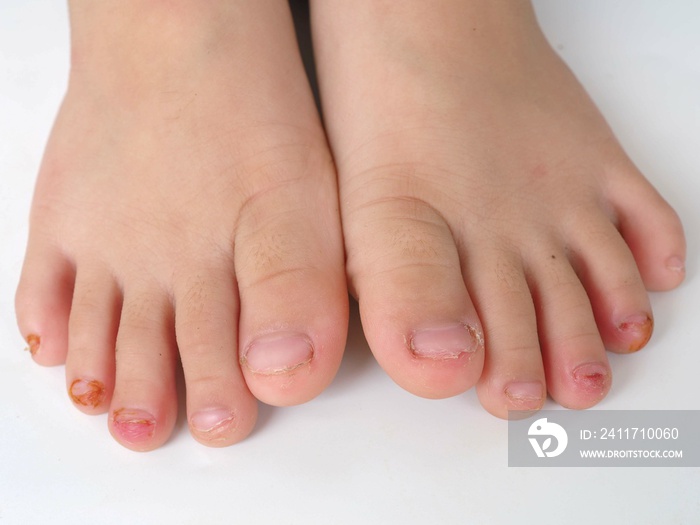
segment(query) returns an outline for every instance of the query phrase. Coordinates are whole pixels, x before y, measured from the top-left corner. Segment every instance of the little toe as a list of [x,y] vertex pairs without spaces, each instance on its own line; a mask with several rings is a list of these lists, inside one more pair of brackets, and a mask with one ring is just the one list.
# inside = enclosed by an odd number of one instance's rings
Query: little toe
[[258,399],[272,405],[283,406],[298,404],[312,399],[329,385],[339,368],[347,336],[348,300],[339,217],[335,205],[337,200],[334,180],[329,161],[309,166],[311,173],[328,175],[311,188],[303,177],[300,183],[275,187],[250,202],[241,215],[236,238],[235,263],[241,303],[240,328],[240,362],[248,387]]
[[346,215],[347,266],[352,285],[358,297],[362,322],[369,345],[379,363],[395,382],[412,393],[429,398],[444,398],[464,392],[475,384],[482,372],[484,356],[482,328],[461,274],[459,257],[451,231],[438,212],[422,200],[411,197],[379,198],[360,205]]
[[40,249],[30,240],[15,299],[17,320],[20,331],[34,360],[41,365],[52,366],[64,363],[68,348],[68,325],[75,275],[73,267],[63,255],[50,248]]
[[124,446],[136,451],[151,451],[163,444],[171,434],[176,420],[177,410],[177,398],[175,386],[175,376],[177,351],[174,336],[172,308],[164,291],[155,286],[147,286],[141,289],[126,289],[116,346],[116,366],[115,387],[110,409],[109,428],[114,438]]
[[241,440],[251,432],[256,421],[257,409],[256,401],[248,389],[239,367],[237,357],[237,344],[238,304],[233,270],[217,266],[207,261],[201,261],[192,267],[198,269],[194,277],[179,279],[175,287],[176,335],[186,383],[188,420],[191,433],[200,442],[209,446],[226,446]]
[[646,288],[655,291],[662,291],[674,288],[682,282],[685,276],[686,244],[682,225],[676,212],[651,185],[634,168],[630,168],[631,175],[610,179],[609,186],[610,199],[616,210],[620,231],[633,254]]
[[508,418],[508,411],[536,411],[542,407],[546,398],[546,383],[537,331],[537,324],[534,305],[521,261],[515,256],[503,251],[491,253],[483,248],[473,251],[474,255],[468,259],[464,255],[461,259],[470,261],[465,269],[469,288],[474,297],[485,332],[486,349],[483,373],[477,385],[477,393],[484,408],[494,415],[503,418]]
[[114,355],[121,303],[121,294],[116,283],[106,270],[82,267],[77,273],[69,323],[69,350],[66,362],[66,380],[69,397],[77,408],[86,413],[93,414],[101,413],[107,410],[110,404],[114,385],[115,363]]
[[603,214],[598,214],[583,227],[576,228],[578,235],[571,235],[570,258],[588,295],[602,340],[608,350],[621,353],[633,352],[644,347],[651,337],[653,329],[653,319],[650,302],[643,282],[633,256],[617,230]]
[[529,273],[538,322],[538,329],[549,394],[561,405],[569,408],[582,409],[593,406],[606,396],[611,386],[612,378],[604,346],[597,328],[590,302],[584,288],[565,255],[554,250],[542,254],[544,261],[530,266]]

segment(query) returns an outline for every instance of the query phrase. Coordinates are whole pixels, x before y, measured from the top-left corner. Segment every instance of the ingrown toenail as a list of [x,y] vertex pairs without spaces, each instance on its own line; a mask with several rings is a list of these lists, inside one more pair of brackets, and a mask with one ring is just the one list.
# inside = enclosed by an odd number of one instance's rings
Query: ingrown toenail
[[149,440],[154,434],[156,422],[155,418],[146,411],[134,409],[118,409],[113,412],[112,419],[114,430],[118,433],[121,438],[130,443],[140,443]]
[[259,338],[249,345],[240,358],[241,365],[245,366],[252,372],[266,375],[285,374],[309,363],[314,355],[313,347],[309,339],[302,334],[285,332],[269,334]]
[[105,399],[105,389],[102,382],[95,380],[89,380],[77,379],[72,382],[69,388],[69,396],[76,405],[95,408],[99,406]]
[[576,382],[590,390],[597,390],[604,393],[610,380],[609,372],[607,367],[600,363],[587,363],[579,366],[573,370],[573,376]]
[[644,347],[651,337],[653,329],[653,321],[649,315],[645,314],[637,314],[627,318],[618,325],[618,329],[624,334],[632,339],[628,349],[631,352],[636,351]]
[[538,382],[512,382],[507,385],[505,389],[505,395],[509,398],[513,405],[519,408],[524,408],[531,409],[538,408],[542,403],[544,391],[542,384]]
[[482,344],[482,336],[472,327],[462,323],[443,327],[417,330],[410,336],[409,347],[415,356],[433,359],[456,359],[466,353],[474,353]]
[[26,341],[28,346],[27,350],[32,354],[30,355],[36,355],[40,347],[40,336],[33,334],[31,334],[26,337]]
[[197,433],[204,434],[209,439],[215,438],[219,435],[225,432],[235,425],[235,418],[234,414],[227,410],[218,408],[199,411],[190,417],[190,425]]
[[684,262],[680,257],[676,256],[671,256],[673,257],[668,258],[666,262],[666,267],[670,270],[675,272],[682,273],[685,271],[685,266]]

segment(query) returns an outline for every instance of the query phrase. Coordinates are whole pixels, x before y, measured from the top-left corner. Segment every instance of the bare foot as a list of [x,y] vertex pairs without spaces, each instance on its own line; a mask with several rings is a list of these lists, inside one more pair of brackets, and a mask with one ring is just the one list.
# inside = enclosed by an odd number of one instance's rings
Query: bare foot
[[652,313],[645,289],[669,290],[684,279],[685,243],[678,216],[631,163],[583,89],[545,41],[528,3],[516,1],[369,1],[313,0],[312,12],[321,94],[328,133],[337,163],[350,286],[358,299],[365,333],[377,360],[398,384],[418,395],[437,398],[458,394],[476,384],[480,401],[489,412],[505,418],[509,409],[537,410],[548,393],[565,407],[587,408],[601,400],[612,385],[605,349],[625,353],[643,348],[652,333]]
[[287,1],[250,2],[246,0],[202,4],[189,1],[162,3],[105,1],[71,3],[72,65],[69,88],[47,148],[34,196],[28,249],[16,301],[19,326],[39,364],[65,364],[68,395],[79,409],[91,415],[109,410],[110,431],[119,442],[135,450],[150,450],[162,444],[172,432],[177,412],[175,373],[180,356],[186,381],[188,422],[194,437],[206,445],[221,446],[237,442],[250,432],[256,419],[256,398],[276,406],[306,402],[330,383],[339,365],[347,330],[347,298],[334,169],[297,49]]

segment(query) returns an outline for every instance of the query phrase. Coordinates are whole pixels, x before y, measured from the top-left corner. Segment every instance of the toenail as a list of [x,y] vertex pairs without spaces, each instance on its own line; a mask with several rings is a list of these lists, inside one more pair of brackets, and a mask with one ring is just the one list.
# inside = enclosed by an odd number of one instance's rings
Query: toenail
[[666,262],[666,267],[670,270],[675,272],[682,273],[685,271],[685,266],[684,262],[680,257],[676,256],[671,256],[673,257],[668,258]]
[[69,395],[73,402],[77,405],[95,408],[99,406],[105,399],[105,390],[104,385],[100,381],[94,380],[89,381],[81,379],[77,379],[72,382],[69,388]]
[[537,408],[542,404],[544,390],[542,384],[539,382],[512,382],[507,385],[505,389],[505,394],[516,407]]
[[653,321],[649,315],[645,314],[636,314],[627,318],[618,325],[618,330],[627,336],[631,337],[632,340],[628,348],[630,352],[636,351],[644,347],[651,337],[653,329]]
[[199,411],[192,415],[189,422],[191,426],[197,433],[204,434],[209,438],[213,438],[223,433],[235,425],[235,417],[233,413],[228,410],[218,408]]
[[27,350],[31,353],[32,356],[36,354],[40,347],[40,336],[33,334],[31,334],[26,337],[26,342],[28,346]]
[[597,390],[604,391],[609,381],[610,376],[607,367],[600,363],[587,363],[579,366],[573,370],[573,376],[576,382],[591,390]]
[[129,443],[139,443],[149,440],[154,434],[156,422],[155,418],[146,411],[134,409],[118,409],[113,412],[112,419],[114,429],[119,436]]
[[313,348],[309,339],[305,336],[295,333],[274,333],[260,337],[247,347],[240,359],[241,364],[247,367],[251,372],[270,375],[287,373],[310,362],[313,356]]
[[409,347],[415,356],[433,359],[456,359],[466,353],[474,353],[481,345],[482,338],[473,327],[462,323],[443,327],[417,330],[410,336]]

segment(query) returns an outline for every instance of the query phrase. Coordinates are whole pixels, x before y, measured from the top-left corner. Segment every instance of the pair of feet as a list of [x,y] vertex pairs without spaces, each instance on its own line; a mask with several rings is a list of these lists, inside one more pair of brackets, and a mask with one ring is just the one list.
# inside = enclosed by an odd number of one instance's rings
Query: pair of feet
[[243,439],[255,426],[257,399],[275,405],[301,404],[319,394],[333,379],[344,349],[348,318],[347,286],[358,299],[365,336],[379,363],[399,385],[420,396],[440,399],[475,387],[485,410],[504,418],[509,410],[537,410],[548,394],[565,407],[588,408],[605,396],[612,382],[605,351],[629,352],[642,348],[652,334],[652,315],[646,289],[667,290],[682,282],[685,251],[682,227],[675,213],[632,165],[582,88],[545,42],[529,6],[516,1],[356,2],[312,0],[312,23],[325,127],[321,124],[298,54],[287,0],[161,3],[104,1],[71,3],[72,65],[69,88],[50,139],[36,186],[27,254],[17,294],[18,323],[36,362],[46,365],[66,364],[67,389],[74,404],[88,415],[109,411],[109,430],[120,443],[135,450],[151,450],[168,440],[177,415],[175,380],[179,357],[186,381],[188,423],[195,438],[206,445],[225,446]]

